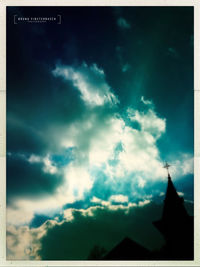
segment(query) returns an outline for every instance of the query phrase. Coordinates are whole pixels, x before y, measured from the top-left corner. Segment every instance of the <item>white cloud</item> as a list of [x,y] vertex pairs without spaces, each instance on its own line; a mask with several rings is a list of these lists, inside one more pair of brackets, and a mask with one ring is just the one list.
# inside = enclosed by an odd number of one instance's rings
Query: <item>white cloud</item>
[[98,133],[96,135],[94,139],[93,137],[91,144],[90,143],[89,160],[90,164],[93,165],[100,166],[102,163],[106,163],[108,160],[113,158],[114,154],[114,150],[116,146],[121,140],[121,138],[123,134],[123,130],[125,126],[125,125],[124,121],[120,118],[114,117],[115,116],[112,117],[107,119],[105,123],[104,128],[100,129]]
[[7,259],[10,260],[41,260],[40,256],[39,256],[38,252],[41,247],[40,239],[46,234],[47,230],[48,230],[55,226],[55,225],[62,224],[64,221],[60,223],[54,220],[48,220],[38,228],[29,228],[29,226],[21,226],[7,225],[7,235],[6,239],[7,243]]
[[194,172],[194,160],[192,155],[184,154],[183,156],[184,160],[183,158],[182,169],[183,175],[188,174],[193,174]]
[[142,131],[150,133],[153,136],[157,139],[161,136],[161,134],[165,132],[166,126],[166,120],[164,119],[159,118],[155,112],[151,109],[149,109],[146,113],[142,112],[140,112],[137,110],[133,110],[129,108],[128,111],[130,120],[135,121],[137,121],[141,126]]
[[138,206],[141,206],[139,207],[144,206],[150,203],[151,201],[148,199],[147,199],[143,201],[139,201]]
[[72,221],[74,218],[73,213],[73,209],[66,209],[66,211],[65,209],[63,213],[64,215],[65,220],[66,218],[66,221]]
[[138,181],[138,185],[140,188],[144,188],[144,187],[146,183],[146,181],[141,177],[139,177]]
[[178,158],[180,159],[176,160],[171,160],[170,162],[170,166],[171,166],[169,170],[171,175],[172,177],[173,175],[173,179],[176,179],[181,177],[185,175],[193,174],[194,172],[194,162],[193,155],[184,153],[182,154],[180,154]]
[[28,158],[28,161],[31,163],[37,163],[43,161],[40,159],[42,158],[33,154]]
[[177,192],[179,196],[183,197],[184,195],[184,193],[182,192]]
[[[45,214],[48,215],[60,209],[63,205],[67,203],[71,203],[79,199],[82,199],[85,192],[90,190],[92,186],[93,181],[86,167],[78,165],[74,162],[69,164],[67,168],[65,166],[64,170],[59,170],[60,172],[63,171],[64,178],[64,182],[57,189],[54,194],[47,196],[43,197],[39,197],[35,199],[17,198],[15,201],[15,205],[9,206],[7,208],[7,224],[12,224],[18,226],[24,224],[28,224],[33,218],[35,213]],[[40,162],[44,163],[43,171],[53,174],[58,171],[56,167],[52,166],[52,162],[50,161],[49,156],[44,158],[40,158]],[[35,164],[35,162],[38,162],[38,158],[34,156],[31,156],[30,164]]]
[[110,202],[108,201],[103,200],[98,198],[94,196],[91,200],[91,203],[96,203],[98,205],[105,206],[109,206],[110,204]]
[[102,200],[94,196],[93,197],[91,200],[92,203],[101,203],[102,201]]
[[66,168],[65,173],[66,185],[62,186],[62,190],[60,187],[60,190],[68,196],[72,197],[71,198],[75,197],[75,199],[82,199],[85,192],[90,190],[92,188],[93,182],[88,169],[87,168],[83,166],[77,165],[73,162]]
[[159,156],[159,152],[156,145],[154,137],[147,131],[139,131],[131,128],[127,126],[124,131],[124,133],[122,137],[123,151],[120,152],[118,157],[119,159],[119,163],[117,167],[121,168],[123,167],[127,173],[136,172],[142,172],[144,177],[150,177],[147,179],[156,179],[162,176],[163,172],[162,167]]
[[141,98],[141,101],[146,105],[152,105],[152,101],[148,100],[145,100],[143,95]]
[[60,205],[66,203],[64,202],[59,202],[57,196],[53,196],[51,197],[47,197],[44,199],[37,199],[33,200],[23,199],[19,199],[15,200],[15,206],[13,207],[7,207],[7,214],[6,219],[7,225],[13,225],[17,226],[27,224],[34,218],[34,213],[38,213],[37,212],[45,214],[50,213],[48,212],[53,210],[61,206]]
[[57,66],[55,70],[53,70],[53,75],[57,77],[61,76],[66,80],[72,81],[74,87],[80,91],[82,100],[88,105],[92,107],[97,106],[102,106],[107,103],[111,105],[115,105],[119,102],[116,96],[112,92],[110,87],[107,83],[105,79],[105,75],[103,70],[99,68],[96,64],[89,66],[84,62],[81,67],[75,68],[68,66]]
[[47,155],[43,160],[44,166],[43,171],[52,174],[58,173],[56,172],[58,171],[56,166],[53,165],[51,160],[50,159],[49,155]]
[[[149,176],[149,179],[159,179],[164,173],[160,160],[156,142],[165,131],[166,123],[165,119],[159,118],[155,112],[150,108],[146,113],[129,108],[128,111],[128,116],[130,120],[138,122],[142,130],[137,130],[127,126],[124,119],[118,114],[113,114],[106,117],[102,120],[101,113],[96,112],[92,112],[81,121],[78,121],[70,125],[63,136],[62,143],[65,147],[72,146],[76,148],[74,154],[77,164],[76,168],[80,165],[88,165],[88,173],[95,168],[101,168],[104,166],[104,170],[109,179],[118,177],[122,177],[132,172],[140,172],[144,177]],[[75,70],[72,68],[66,67],[57,67],[54,71],[54,76],[62,76],[66,79],[71,79],[79,87],[78,77],[81,76],[85,84],[87,83],[89,92],[96,91],[98,92],[99,88],[94,87],[90,89],[92,82],[90,82],[90,78],[83,78],[87,73],[92,76],[99,75],[105,82],[104,75],[104,71],[98,68],[96,64],[91,67],[89,67],[85,64]],[[76,189],[80,192],[83,192],[84,186],[76,179],[71,183],[71,175],[68,174],[68,183],[69,188],[74,188],[77,186],[83,189]],[[121,143],[123,150],[119,152],[117,156],[115,154],[115,148],[120,143]],[[118,160],[118,164],[114,167],[109,161],[115,158]],[[109,92],[110,88],[106,87],[102,92]],[[148,100],[141,99],[147,104]],[[65,169],[69,171],[69,166]],[[141,182],[139,186],[143,186]]]
[[[154,175],[155,179],[163,175],[164,173],[159,157],[159,152],[156,145],[156,140],[152,133],[151,129],[143,122],[142,114],[141,113],[139,122],[142,124],[142,131],[137,130],[130,127],[126,125],[125,121],[119,116],[108,118],[104,125],[96,134],[91,140],[88,152],[90,167],[95,166],[99,167],[105,164],[105,172],[108,177],[113,178],[117,176],[121,176],[126,175],[127,172],[143,172],[149,174],[151,180]],[[164,124],[165,126],[165,121],[159,118],[154,114],[152,121],[152,125],[154,119],[159,121],[161,125]],[[162,134],[162,131],[164,131],[164,127],[157,127],[156,131],[157,137]],[[119,142],[122,146],[122,151],[118,151],[118,155],[115,155],[115,149]],[[120,162],[115,166],[109,163],[109,160],[116,158]]]
[[33,228],[32,230],[27,226],[16,227],[14,226],[8,226],[7,229],[7,259],[10,260],[28,260],[32,259],[39,260],[40,258],[37,254],[38,249],[40,248],[40,244],[39,239],[43,236],[45,232],[40,229],[34,230]]
[[119,19],[118,17],[117,24],[121,29],[130,29],[131,27],[131,25],[126,21],[128,20],[126,20],[122,17],[120,17]]
[[6,211],[6,220],[7,224],[12,224],[17,225],[29,223],[33,218],[34,216],[34,211],[31,209],[29,209],[28,205],[23,205],[22,203],[18,203],[18,201],[16,201],[15,206],[16,207],[12,207],[14,208],[8,206]]
[[41,162],[42,163],[44,164],[43,171],[47,173],[54,174],[56,174],[58,172],[57,167],[53,165],[52,161],[50,160],[50,156],[48,153],[45,157],[41,157],[33,154],[28,158],[27,157],[27,161],[32,164]]
[[[69,191],[73,192],[73,188],[77,188],[77,195],[82,196],[84,191],[88,191],[92,188],[93,180],[98,179],[98,168],[106,174],[107,180],[111,185],[113,180],[116,183],[123,181],[126,183],[126,179],[132,175],[136,181],[139,187],[143,188],[145,185],[147,180],[154,180],[165,179],[166,175],[165,169],[163,169],[163,162],[161,161],[159,151],[156,142],[165,131],[166,123],[165,119],[160,117],[151,109],[147,110],[146,113],[129,108],[128,113],[129,118],[133,121],[135,120],[139,123],[141,130],[134,129],[126,124],[125,120],[118,114],[114,114],[105,118],[103,122],[99,119],[98,114],[91,114],[83,121],[77,123],[72,126],[73,130],[69,130],[66,137],[66,142],[72,143],[76,148],[75,156],[77,164],[75,168],[80,168],[77,166],[87,166],[88,175],[82,175],[88,178],[82,183],[76,178],[72,181],[71,175],[67,177]],[[121,144],[121,149],[116,154],[116,146]],[[185,164],[185,170],[189,171],[189,165]],[[81,142],[87,139],[87,146]],[[116,160],[116,164],[112,165],[112,160]],[[90,132],[91,129],[97,129],[96,131]],[[81,161],[84,157],[85,162]],[[77,177],[81,176],[81,170],[79,175]],[[66,171],[70,167],[66,167]],[[175,169],[178,167],[176,164]]]
[[109,199],[110,202],[119,203],[127,203],[128,201],[128,196],[127,196],[120,194],[118,195],[112,195]]

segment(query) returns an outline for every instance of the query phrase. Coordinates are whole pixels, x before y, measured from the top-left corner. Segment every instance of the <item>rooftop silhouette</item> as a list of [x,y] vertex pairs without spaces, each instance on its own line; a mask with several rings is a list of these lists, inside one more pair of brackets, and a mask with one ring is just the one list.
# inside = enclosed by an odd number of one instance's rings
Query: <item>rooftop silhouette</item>
[[133,258],[134,256],[134,260],[141,260],[141,256],[143,260],[144,259],[148,260],[150,256],[150,251],[136,242],[131,239],[127,237],[125,237],[122,241],[111,250],[103,259],[106,260],[133,260]]

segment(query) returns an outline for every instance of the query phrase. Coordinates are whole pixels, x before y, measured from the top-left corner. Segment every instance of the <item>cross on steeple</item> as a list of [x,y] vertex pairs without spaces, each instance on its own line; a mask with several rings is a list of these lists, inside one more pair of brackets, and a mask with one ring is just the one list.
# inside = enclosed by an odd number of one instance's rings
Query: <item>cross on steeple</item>
[[163,167],[167,170],[168,178],[167,188],[164,201],[162,216],[160,220],[153,222],[156,227],[161,233],[164,236],[166,244],[163,250],[165,257],[171,257],[171,259],[178,260],[185,258],[189,258],[193,259],[194,245],[193,247],[194,241],[193,239],[194,235],[194,224],[193,217],[189,216],[186,209],[184,205],[184,199],[178,195],[178,194],[170,176],[169,169],[170,165],[165,161]]
[[165,168],[167,170],[168,178],[170,178],[169,169],[169,167],[172,165],[170,165],[166,162],[164,166],[162,167]]

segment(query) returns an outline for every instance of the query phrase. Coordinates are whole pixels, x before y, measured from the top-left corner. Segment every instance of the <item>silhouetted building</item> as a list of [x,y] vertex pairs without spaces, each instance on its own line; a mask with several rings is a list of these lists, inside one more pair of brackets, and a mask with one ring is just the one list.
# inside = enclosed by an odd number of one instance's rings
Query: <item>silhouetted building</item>
[[[164,237],[165,241],[165,245],[158,251],[150,251],[129,238],[127,237],[124,239],[102,258],[104,260],[192,260],[194,257],[194,222],[193,217],[188,215],[184,205],[184,199],[179,196],[172,182],[170,175],[168,171],[168,182],[167,189],[165,197],[163,210],[161,219],[152,223],[160,232]],[[165,168],[168,170],[169,166],[166,162]]]
[[139,260],[143,259],[144,260],[148,260],[150,257],[150,251],[145,248],[139,244],[127,237],[126,237],[106,255],[103,259],[104,260]]
[[160,252],[160,257],[174,259],[193,259],[194,242],[194,236],[193,217],[188,215],[184,205],[184,199],[179,196],[172,182],[170,174],[168,174],[168,183],[167,190],[164,202],[164,205],[162,217],[159,221],[153,222],[155,226],[165,238],[166,244],[163,248],[161,254]]

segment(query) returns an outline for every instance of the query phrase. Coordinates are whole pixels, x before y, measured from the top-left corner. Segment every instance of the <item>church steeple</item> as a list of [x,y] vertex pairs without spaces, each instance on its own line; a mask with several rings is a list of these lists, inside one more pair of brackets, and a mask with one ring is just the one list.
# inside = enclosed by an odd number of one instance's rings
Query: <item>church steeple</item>
[[183,198],[179,196],[175,188],[170,175],[169,170],[170,165],[167,162],[164,167],[165,168],[167,169],[168,178],[168,182],[166,194],[165,198],[164,203],[163,213],[162,220],[168,220],[172,219],[173,220],[177,218],[179,220],[183,219],[186,216],[188,216],[187,212],[184,206],[184,202]]
[[178,258],[183,255],[190,257],[193,255],[193,217],[189,216],[184,205],[184,201],[182,197],[179,196],[175,188],[170,175],[169,170],[170,165],[167,162],[164,167],[167,169],[167,173],[168,181],[166,193],[164,201],[162,216],[160,220],[153,222],[155,226],[161,233],[164,237],[166,242],[166,248],[165,252],[169,254],[173,258]]

